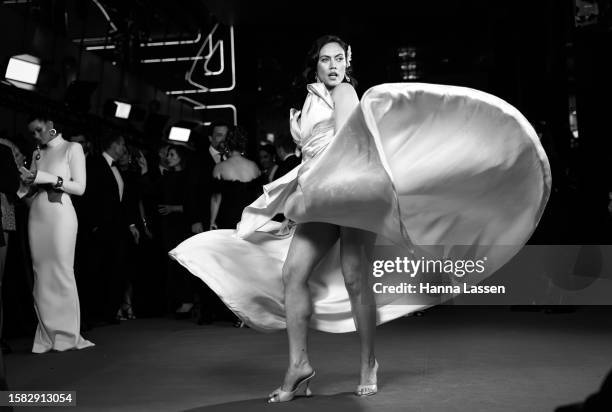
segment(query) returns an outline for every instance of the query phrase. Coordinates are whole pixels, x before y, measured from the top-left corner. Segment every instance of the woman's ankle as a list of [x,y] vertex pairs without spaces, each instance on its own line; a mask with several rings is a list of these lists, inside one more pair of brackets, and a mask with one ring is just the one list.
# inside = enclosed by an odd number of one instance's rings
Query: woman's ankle
[[308,359],[302,359],[300,360],[291,362],[289,366],[290,369],[297,370],[312,370],[312,367]]

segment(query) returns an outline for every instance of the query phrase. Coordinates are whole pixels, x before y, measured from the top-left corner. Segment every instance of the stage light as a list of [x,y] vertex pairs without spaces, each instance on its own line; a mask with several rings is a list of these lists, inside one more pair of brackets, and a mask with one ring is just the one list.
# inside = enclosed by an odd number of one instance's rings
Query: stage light
[[10,57],[5,76],[6,80],[18,87],[24,88],[32,90],[37,82],[40,70],[40,58],[26,54]]
[[172,127],[171,127],[168,139],[171,141],[184,142],[188,142],[190,137],[191,131],[192,130],[187,128],[174,126]]
[[131,108],[131,104],[126,103],[118,101],[113,102],[116,104],[115,117],[124,119],[128,119],[130,114]]

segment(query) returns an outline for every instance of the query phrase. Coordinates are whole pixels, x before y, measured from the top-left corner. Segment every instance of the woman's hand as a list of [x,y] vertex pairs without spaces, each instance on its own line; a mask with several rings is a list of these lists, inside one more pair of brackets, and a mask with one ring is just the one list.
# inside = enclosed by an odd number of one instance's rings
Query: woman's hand
[[164,216],[169,214],[172,213],[182,212],[182,206],[178,205],[167,205],[161,204],[163,205],[158,205],[158,212],[162,215]]
[[217,230],[218,228],[217,224],[215,223],[217,222],[211,222],[209,229],[210,230]]
[[34,181],[36,177],[36,173],[34,173],[29,170],[23,166],[22,165],[19,169],[20,173],[20,178],[22,182],[26,185],[31,185]]

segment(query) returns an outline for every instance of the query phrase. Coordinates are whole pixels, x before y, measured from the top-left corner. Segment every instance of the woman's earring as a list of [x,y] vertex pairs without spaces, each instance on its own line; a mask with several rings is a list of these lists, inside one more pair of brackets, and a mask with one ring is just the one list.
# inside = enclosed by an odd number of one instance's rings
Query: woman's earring
[[345,78],[346,82],[350,83],[350,78],[348,74],[345,74]]
[[53,128],[49,130],[49,134],[50,136],[55,137],[57,134],[57,130]]

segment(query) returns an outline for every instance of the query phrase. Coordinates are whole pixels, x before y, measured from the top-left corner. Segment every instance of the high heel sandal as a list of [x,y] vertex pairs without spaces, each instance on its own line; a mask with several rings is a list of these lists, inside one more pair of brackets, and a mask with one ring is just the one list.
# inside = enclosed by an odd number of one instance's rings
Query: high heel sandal
[[[375,395],[378,391],[378,388],[376,383],[374,384],[358,385],[354,393],[358,396],[363,397]],[[378,363],[375,359],[375,364],[374,368],[375,374],[377,374],[378,368]]]
[[[296,395],[301,394],[306,397],[312,396],[312,393],[309,387],[310,380],[316,375],[314,370],[311,374],[299,380],[295,385],[293,391],[286,391],[282,390],[282,386],[276,389],[273,393],[269,395],[268,399],[268,403],[287,402],[293,400]],[[300,392],[300,390],[303,386],[303,393]]]
[[118,320],[131,320],[136,319],[136,318],[134,314],[132,306],[130,303],[124,302],[121,306],[117,313],[116,318]]
[[131,304],[126,304],[123,308],[123,314],[128,320],[132,320],[136,319],[136,316],[134,314],[133,309]]

